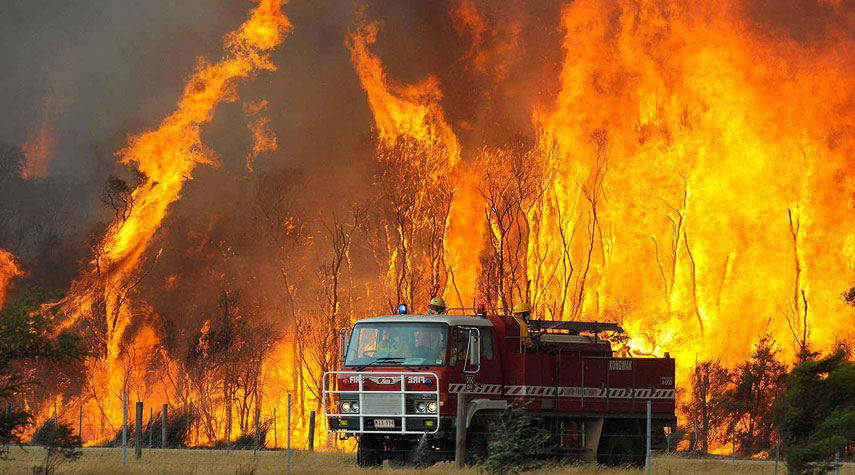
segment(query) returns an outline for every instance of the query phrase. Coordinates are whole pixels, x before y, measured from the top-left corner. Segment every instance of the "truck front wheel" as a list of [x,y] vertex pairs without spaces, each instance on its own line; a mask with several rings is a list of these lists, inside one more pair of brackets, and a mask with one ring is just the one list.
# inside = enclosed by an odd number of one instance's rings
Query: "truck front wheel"
[[384,451],[382,443],[376,438],[370,435],[362,435],[359,440],[357,450],[357,464],[361,467],[374,467],[382,465]]

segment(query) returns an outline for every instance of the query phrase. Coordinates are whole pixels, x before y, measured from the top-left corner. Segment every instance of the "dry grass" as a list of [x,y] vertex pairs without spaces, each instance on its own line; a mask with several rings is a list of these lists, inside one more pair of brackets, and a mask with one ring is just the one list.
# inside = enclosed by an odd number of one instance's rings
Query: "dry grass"
[[[285,470],[285,453],[281,451],[260,451],[254,463],[252,451],[223,451],[198,449],[178,450],[144,450],[141,460],[133,459],[133,451],[129,450],[127,467],[121,466],[121,449],[87,448],[79,461],[65,463],[59,469],[59,473],[69,475],[132,474],[158,474],[162,475],[185,474],[215,475],[258,474],[282,474]],[[774,462],[749,460],[709,459],[696,459],[672,456],[656,457],[652,467],[653,474],[716,474],[727,475],[746,474],[774,474]],[[354,455],[343,453],[294,451],[291,474],[323,475],[341,475],[357,471]],[[32,474],[32,466],[42,464],[44,454],[41,448],[13,448],[11,455],[13,460],[0,462],[0,474]],[[643,470],[635,468],[606,468],[594,465],[578,465],[553,467],[540,472],[553,475],[598,474],[605,475],[642,474]],[[468,469],[457,472],[452,464],[444,463],[425,469],[390,469],[387,465],[382,468],[363,471],[369,475],[391,474],[400,475],[426,475],[453,472],[468,475],[478,474],[477,469]],[[842,468],[841,474],[855,475],[855,466],[847,465]],[[786,470],[782,462],[778,473],[785,474]]]

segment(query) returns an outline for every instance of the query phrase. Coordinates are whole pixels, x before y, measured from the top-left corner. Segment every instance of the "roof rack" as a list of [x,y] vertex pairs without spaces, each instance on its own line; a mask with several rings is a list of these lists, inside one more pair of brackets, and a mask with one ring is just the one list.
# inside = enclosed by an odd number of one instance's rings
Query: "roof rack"
[[588,332],[596,334],[601,332],[608,331],[622,333],[624,332],[623,328],[619,325],[615,323],[604,322],[570,321],[530,320],[528,323],[531,330],[539,332],[550,330],[566,330],[572,333],[578,334],[582,332]]
[[482,307],[451,307],[446,309],[446,314],[476,315],[483,311],[491,314],[503,316],[512,314],[507,308],[493,307]]

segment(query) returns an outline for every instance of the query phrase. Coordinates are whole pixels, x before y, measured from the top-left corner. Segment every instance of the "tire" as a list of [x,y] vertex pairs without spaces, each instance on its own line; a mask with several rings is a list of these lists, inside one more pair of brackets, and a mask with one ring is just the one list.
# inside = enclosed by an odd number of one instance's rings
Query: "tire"
[[359,440],[357,450],[357,463],[359,467],[376,467],[382,465],[385,453],[382,445],[379,440],[367,435],[363,435]]
[[597,453],[597,459],[598,463],[608,466],[642,465],[644,462],[644,449],[640,441],[641,436],[628,429],[614,430],[608,432],[604,431],[601,438]]
[[465,458],[466,465],[472,466],[480,464],[487,458],[488,452],[488,439],[486,430],[480,427],[476,427],[467,434],[467,444]]

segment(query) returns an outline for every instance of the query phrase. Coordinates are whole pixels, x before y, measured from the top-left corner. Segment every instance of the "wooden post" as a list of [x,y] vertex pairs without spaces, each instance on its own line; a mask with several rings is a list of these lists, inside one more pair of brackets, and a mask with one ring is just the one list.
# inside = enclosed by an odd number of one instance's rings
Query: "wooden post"
[[732,428],[732,451],[731,458],[735,458],[735,449],[736,435],[735,431],[736,425],[736,421],[734,420]]
[[142,453],[142,436],[143,414],[143,402],[138,401],[136,404],[136,412],[135,410],[136,420],[134,438],[135,458],[140,460]]
[[163,404],[162,407],[162,415],[161,413],[162,424],[161,437],[162,435],[161,444],[161,448],[167,448],[167,431],[168,409],[168,404]]
[[259,445],[259,431],[260,409],[256,408],[256,418],[255,437],[253,455],[253,459],[257,461],[257,452]]
[[310,412],[309,424],[308,439],[308,449],[310,452],[313,451],[314,442],[315,422],[316,413],[314,410]]
[[78,434],[80,438],[80,444],[81,448],[83,446],[82,427],[82,404],[79,408],[79,426]]
[[291,463],[291,394],[289,393],[287,397],[287,422],[286,426],[287,430],[286,437],[287,442],[286,455],[286,471],[290,471]]
[[58,423],[57,408],[57,404],[58,403],[54,402],[54,425],[55,431],[57,427],[58,429]]
[[148,422],[149,442],[148,446],[149,452],[152,448],[152,435],[153,431],[152,430],[153,412],[153,409],[154,408],[150,407],[150,417]]
[[[6,408],[6,412],[7,418],[10,418],[13,411],[13,403],[11,402],[7,402]],[[7,438],[5,445],[5,453],[9,455],[10,446],[10,442]]]
[[460,469],[464,468],[466,449],[466,406],[466,396],[462,391],[457,394],[457,404],[456,419],[455,423],[456,427],[455,450],[455,457],[456,467]]
[[276,407],[274,405],[273,412],[273,421],[274,443],[274,449],[278,448],[277,429]]
[[231,450],[231,438],[232,416],[232,407],[230,401],[227,407],[227,426],[226,430],[227,446],[227,452]]
[[122,465],[125,466],[127,462],[127,392],[123,390],[122,395],[123,399],[123,410],[122,433]]

